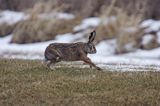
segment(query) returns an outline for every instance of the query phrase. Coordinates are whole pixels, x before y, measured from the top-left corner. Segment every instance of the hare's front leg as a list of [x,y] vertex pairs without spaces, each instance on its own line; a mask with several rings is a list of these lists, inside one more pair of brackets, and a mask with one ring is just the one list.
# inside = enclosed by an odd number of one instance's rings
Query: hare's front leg
[[83,61],[91,66],[95,67],[97,70],[103,70],[101,68],[97,66],[87,57],[83,58]]

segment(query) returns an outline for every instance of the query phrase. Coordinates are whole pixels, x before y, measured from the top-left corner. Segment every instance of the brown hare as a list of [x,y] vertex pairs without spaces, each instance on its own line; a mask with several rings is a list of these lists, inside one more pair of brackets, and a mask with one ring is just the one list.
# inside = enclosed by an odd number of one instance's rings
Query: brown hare
[[89,41],[86,43],[81,42],[73,43],[53,43],[48,46],[45,51],[45,61],[47,61],[47,65],[49,68],[51,64],[54,64],[61,61],[77,61],[81,60],[90,65],[91,68],[92,66],[96,68],[97,70],[101,70],[101,68],[96,66],[90,59],[90,58],[87,57],[87,54],[92,54],[96,53],[96,49],[94,44],[93,43],[94,40],[96,35],[96,31],[94,31],[92,32],[91,33],[89,37]]

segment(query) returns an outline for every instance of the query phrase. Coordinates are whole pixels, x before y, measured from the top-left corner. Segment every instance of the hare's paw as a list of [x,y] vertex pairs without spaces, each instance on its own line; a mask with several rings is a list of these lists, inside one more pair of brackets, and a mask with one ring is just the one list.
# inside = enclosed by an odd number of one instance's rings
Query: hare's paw
[[56,60],[57,62],[60,61],[60,57],[56,57]]
[[101,71],[103,70],[99,67],[96,67],[97,70]]
[[90,65],[90,68],[93,69],[93,67],[94,66]]
[[48,67],[52,70],[56,70],[55,69],[54,65],[50,65],[50,67]]

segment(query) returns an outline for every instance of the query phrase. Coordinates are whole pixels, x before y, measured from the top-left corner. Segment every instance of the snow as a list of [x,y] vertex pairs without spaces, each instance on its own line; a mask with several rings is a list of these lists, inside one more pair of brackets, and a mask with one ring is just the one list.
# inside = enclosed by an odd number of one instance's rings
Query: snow
[[67,43],[74,42],[74,41],[82,38],[83,36],[83,34],[79,34],[79,33],[74,35],[70,33],[65,34],[56,36],[55,40],[56,38],[56,42],[60,42]]
[[7,10],[5,11],[0,12],[0,23],[7,23],[11,25],[17,23],[17,22],[22,20],[25,19],[26,19],[26,18],[25,14],[21,12],[16,12]]
[[111,16],[106,19],[106,16],[104,19],[102,16],[102,21],[103,19],[102,24],[106,24],[104,25],[109,24],[115,22],[116,22],[117,18],[115,16]]
[[158,48],[157,48],[150,50],[140,50],[140,49],[135,51],[135,52],[124,54],[129,57],[133,57],[143,59],[147,58],[145,59],[153,59],[160,60],[160,47]]
[[96,47],[97,51],[97,55],[105,56],[112,55],[115,53],[116,45],[116,40],[114,39],[110,40],[108,40],[100,42]]
[[62,19],[66,19],[67,20],[75,18],[76,17],[72,14],[66,13],[57,13],[57,18]]
[[149,42],[153,39],[153,35],[149,34],[148,34],[144,36],[143,36],[142,40],[142,44],[145,45],[149,43],[151,43]]
[[75,26],[74,31],[83,30],[84,30],[90,27],[95,27],[99,25],[101,21],[100,20],[100,19],[96,17],[94,17],[90,18],[84,19],[80,25]]
[[135,50],[137,48],[134,48],[134,42],[130,42],[126,44],[125,43],[124,47],[127,51],[131,51],[130,52]]
[[128,71],[132,72],[139,71],[145,72],[143,71],[147,72],[145,71],[150,71],[157,72],[155,71],[159,72],[160,68],[159,66],[151,65],[139,65],[125,64],[106,64],[104,65],[102,64],[98,66],[105,68],[108,67],[106,68],[110,71],[114,71],[127,72],[125,71],[130,72]]
[[160,30],[157,34],[158,40],[157,38],[159,45],[160,43]]
[[146,32],[155,31],[156,31],[160,30],[160,21],[158,21],[151,19],[147,19],[149,20],[144,20],[146,21],[142,22],[141,26],[143,27],[147,27],[147,28]]
[[39,18],[46,19],[63,19],[68,20],[73,19],[76,17],[72,14],[66,13],[42,13],[44,14],[40,14],[39,17]]

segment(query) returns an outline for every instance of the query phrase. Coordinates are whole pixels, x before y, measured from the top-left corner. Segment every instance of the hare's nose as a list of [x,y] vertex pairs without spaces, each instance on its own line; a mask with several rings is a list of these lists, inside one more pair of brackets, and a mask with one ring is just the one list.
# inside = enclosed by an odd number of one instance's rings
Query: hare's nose
[[95,48],[95,53],[97,53],[97,50]]

